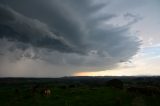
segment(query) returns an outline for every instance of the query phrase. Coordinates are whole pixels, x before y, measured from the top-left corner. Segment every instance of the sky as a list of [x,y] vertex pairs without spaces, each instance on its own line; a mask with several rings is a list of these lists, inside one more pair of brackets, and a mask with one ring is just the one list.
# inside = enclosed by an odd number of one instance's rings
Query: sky
[[160,0],[0,0],[0,77],[52,77],[75,76],[147,76],[160,75],[160,70],[159,66],[160,62],[160,21],[159,19],[160,15],[159,11]]

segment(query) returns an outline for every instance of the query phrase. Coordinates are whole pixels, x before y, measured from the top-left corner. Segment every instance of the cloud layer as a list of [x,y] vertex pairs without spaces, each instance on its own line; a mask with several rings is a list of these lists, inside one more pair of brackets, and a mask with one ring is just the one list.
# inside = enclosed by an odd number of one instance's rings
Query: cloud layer
[[[120,62],[129,60],[131,57],[137,53],[140,43],[136,36],[132,35],[129,30],[129,25],[119,27],[106,23],[108,22],[117,16],[117,14],[111,14],[107,13],[107,5],[109,5],[109,2],[104,2],[102,3],[97,1],[87,0],[77,1],[79,0],[50,0],[46,1],[42,0],[23,0],[23,2],[19,0],[10,1],[8,0],[2,0],[0,7],[0,49],[0,53],[1,63],[6,64],[13,64],[16,60],[16,64],[14,64],[15,70],[17,70],[17,64],[21,64],[20,66],[27,65],[32,63],[35,64],[28,68],[27,67],[19,69],[22,72],[16,71],[8,72],[3,70],[9,70],[3,64],[3,69],[1,68],[0,74],[7,75],[6,73],[12,73],[10,75],[28,76],[33,75],[38,75],[32,73],[38,73],[42,71],[41,76],[57,76],[70,75],[75,72],[80,71],[94,71],[113,68]],[[44,72],[43,72],[41,68],[42,64],[46,66]],[[26,60],[30,62],[25,63]],[[20,75],[17,73],[22,73]],[[26,71],[31,70],[33,71]]]

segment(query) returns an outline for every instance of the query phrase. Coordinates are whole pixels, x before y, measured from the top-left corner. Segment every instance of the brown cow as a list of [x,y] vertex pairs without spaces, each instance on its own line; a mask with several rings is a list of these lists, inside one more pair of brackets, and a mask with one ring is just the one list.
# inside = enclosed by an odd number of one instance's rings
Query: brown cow
[[50,96],[51,94],[51,90],[49,88],[45,88],[43,91],[43,95],[46,96]]

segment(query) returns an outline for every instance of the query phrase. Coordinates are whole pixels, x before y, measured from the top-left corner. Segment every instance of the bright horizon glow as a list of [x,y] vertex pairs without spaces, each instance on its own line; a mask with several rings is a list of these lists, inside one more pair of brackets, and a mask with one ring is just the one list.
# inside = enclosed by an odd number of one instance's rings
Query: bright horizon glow
[[150,46],[142,48],[140,52],[135,56],[131,60],[130,62],[126,62],[122,63],[119,64],[118,68],[113,69],[111,70],[107,70],[96,72],[83,72],[72,74],[75,76],[159,76],[160,74],[160,67],[157,66],[160,64],[160,45],[158,44],[159,45]]

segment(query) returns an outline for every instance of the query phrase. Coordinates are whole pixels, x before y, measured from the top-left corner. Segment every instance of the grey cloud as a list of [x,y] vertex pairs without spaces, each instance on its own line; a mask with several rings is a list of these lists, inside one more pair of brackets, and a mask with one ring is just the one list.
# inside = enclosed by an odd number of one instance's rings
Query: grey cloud
[[0,37],[3,38],[7,38],[11,40],[16,40],[20,42],[30,44],[37,47],[41,47],[50,49],[54,49],[59,51],[70,52],[74,52],[71,45],[61,36],[59,36],[55,35],[55,33],[50,31],[50,28],[45,24],[39,21],[39,20],[28,18],[16,12],[10,8],[9,7],[1,6],[0,7],[1,20],[0,25]]
[[130,20],[130,22],[128,23],[128,27],[129,26],[136,23],[142,19],[142,17],[141,17],[138,15],[137,15],[130,13],[126,13],[125,15],[124,13],[124,18],[128,20]]
[[[53,71],[53,77],[55,72],[58,75],[66,75],[67,73],[71,75],[72,73],[80,71],[97,71],[101,70],[114,68],[122,60],[127,61],[134,56],[137,52],[139,48],[140,43],[137,37],[130,35],[129,26],[124,26],[118,27],[111,25],[105,23],[118,15],[116,14],[108,14],[107,10],[102,12],[101,11],[104,7],[109,5],[108,0],[105,4],[97,1],[93,3],[93,0],[67,0],[69,1],[61,0],[50,0],[46,1],[42,0],[23,0],[23,2],[20,0],[9,1],[11,0],[5,0],[0,7],[0,13],[1,17],[0,26],[0,35],[1,41],[4,41],[0,45],[5,48],[0,50],[2,54],[8,53],[2,57],[6,57],[17,60],[18,64],[23,64],[25,60],[32,59],[31,63],[35,64],[34,60],[41,64],[45,63],[46,64],[50,64],[49,68],[46,67],[46,74],[48,71],[48,75]],[[14,57],[20,58],[19,59],[11,58],[18,53],[19,55]],[[67,69],[64,71],[61,69]],[[10,54],[12,50],[12,55]],[[7,5],[8,7],[4,6]],[[31,66],[34,67],[34,65]]]

